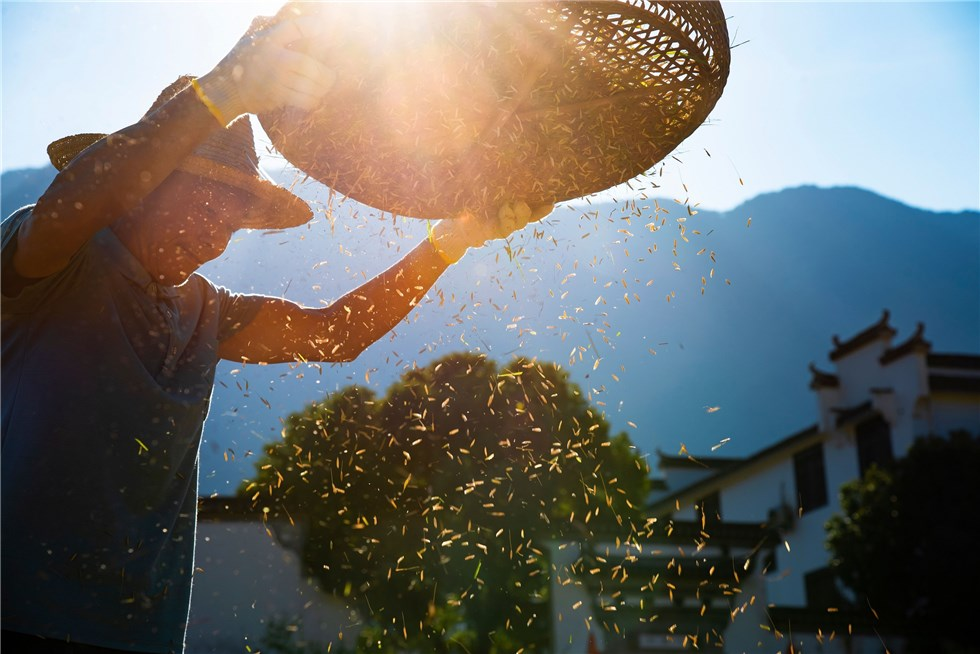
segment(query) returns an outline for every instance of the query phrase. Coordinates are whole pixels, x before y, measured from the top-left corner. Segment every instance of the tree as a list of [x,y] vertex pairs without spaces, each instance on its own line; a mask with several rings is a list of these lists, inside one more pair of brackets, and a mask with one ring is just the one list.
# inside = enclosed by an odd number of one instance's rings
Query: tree
[[256,477],[240,491],[274,512],[302,518],[307,528],[302,554],[305,569],[329,592],[354,602],[369,625],[362,634],[362,644],[376,651],[410,647],[419,651],[528,652],[548,648],[549,622],[547,541],[557,538],[586,538],[593,532],[633,534],[648,492],[649,469],[623,433],[610,440],[608,424],[557,365],[516,358],[503,369],[480,354],[454,354],[402,376],[380,401],[371,390],[351,386],[287,418],[282,440],[269,445],[257,468]]
[[844,485],[840,492],[842,513],[832,517],[827,523],[828,545],[833,554],[832,565],[841,581],[856,593],[860,602],[869,604],[885,625],[908,637],[913,652],[962,652],[975,651],[974,602],[971,598],[980,588],[980,566],[976,565],[975,539],[968,536],[979,513],[976,503],[980,493],[980,437],[960,430],[946,438],[935,436],[918,439],[906,456],[887,468],[871,467],[861,479]]

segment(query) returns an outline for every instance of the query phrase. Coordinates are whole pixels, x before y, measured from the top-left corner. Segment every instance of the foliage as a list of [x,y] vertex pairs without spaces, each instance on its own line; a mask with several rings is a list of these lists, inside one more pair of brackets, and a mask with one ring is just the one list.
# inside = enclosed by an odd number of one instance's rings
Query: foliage
[[302,555],[307,570],[329,592],[354,603],[366,620],[360,647],[383,652],[409,647],[421,652],[492,652],[537,651],[548,648],[548,540],[556,538],[586,539],[593,533],[630,535],[639,519],[648,489],[648,467],[623,434],[610,439],[608,424],[558,366],[517,358],[503,369],[481,355],[455,354],[405,374],[380,400],[372,391],[352,385],[287,418],[282,440],[270,445],[257,465],[257,476],[240,491],[271,509],[303,520],[307,529]]
[[980,567],[975,565],[975,541],[966,535],[972,532],[980,489],[980,438],[959,430],[947,438],[932,436],[917,440],[906,456],[888,468],[873,467],[859,480],[843,485],[840,492],[842,512],[827,522],[828,546],[833,552],[833,566],[841,580],[874,609],[884,622],[909,636],[913,648],[919,651],[966,651],[976,639],[972,623],[974,608],[969,598],[980,586]]

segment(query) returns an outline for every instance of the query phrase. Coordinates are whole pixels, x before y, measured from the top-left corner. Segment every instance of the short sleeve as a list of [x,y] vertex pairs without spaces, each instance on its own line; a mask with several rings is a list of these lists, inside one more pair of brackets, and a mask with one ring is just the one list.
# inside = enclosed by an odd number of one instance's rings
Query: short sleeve
[[[0,275],[9,281],[4,285],[5,289],[13,277],[17,286],[24,287],[24,281],[13,268],[13,257],[17,248],[17,234],[21,226],[30,215],[33,205],[29,205],[21,208],[14,212],[0,224]],[[8,298],[4,293],[3,298],[6,302]]]
[[234,293],[223,287],[211,285],[218,297],[219,321],[217,337],[219,342],[223,341],[232,336],[253,321],[266,300],[264,296]]
[[18,291],[9,297],[6,292],[2,293],[4,312],[26,314],[35,310],[40,304],[59,292],[77,276],[84,265],[88,247],[84,246],[74,254],[64,269],[47,277],[36,279],[25,279],[13,269],[13,258],[18,246],[18,233],[21,227],[32,214],[34,205],[28,205],[16,211],[3,221],[0,231],[2,238],[0,245],[0,274],[3,280],[2,284],[4,291],[11,288],[11,283]]
[[14,240],[17,231],[26,218],[30,216],[34,205],[28,205],[15,211],[0,223],[0,246],[5,253],[7,251],[9,243]]

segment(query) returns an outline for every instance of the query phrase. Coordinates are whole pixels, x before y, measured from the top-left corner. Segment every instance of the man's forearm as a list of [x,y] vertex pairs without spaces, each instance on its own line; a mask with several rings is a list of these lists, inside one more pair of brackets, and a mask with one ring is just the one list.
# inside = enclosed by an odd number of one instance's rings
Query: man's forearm
[[482,246],[486,242],[505,237],[514,230],[523,228],[530,219],[537,220],[551,211],[551,205],[531,209],[523,203],[506,203],[495,217],[467,213],[455,218],[438,222],[430,233],[430,237],[418,245],[396,264],[353,291],[324,307],[305,307],[284,299],[260,297],[261,307],[253,319],[221,344],[219,355],[222,359],[275,363],[295,361],[351,361],[372,344],[386,335],[414,309],[449,265],[463,256],[469,248]]
[[209,134],[220,126],[208,110],[197,98],[192,89],[188,88],[180,92],[171,100],[144,118],[96,143],[65,168],[39,201],[36,212],[53,222],[78,221],[110,222],[136,205],[162,182]]
[[324,322],[320,332],[322,339],[333,344],[328,352],[320,350],[316,353],[331,360],[353,360],[365,349],[388,333],[411,312],[449,265],[438,253],[427,239],[417,246],[395,265],[334,302],[330,307],[317,310]]
[[56,178],[37,202],[30,219],[21,227],[16,263],[18,272],[23,276],[39,278],[60,270],[88,239],[133,209],[166,178],[195,147],[220,125],[192,91],[185,90],[159,109],[136,123],[97,142],[73,160]]
[[251,321],[220,344],[219,358],[232,361],[244,360],[261,363],[280,363],[302,361],[343,362],[353,360],[372,344],[383,337],[410,313],[449,265],[426,239],[396,264],[359,287],[324,307],[305,307],[285,299],[257,296],[252,300],[260,303],[260,308]]

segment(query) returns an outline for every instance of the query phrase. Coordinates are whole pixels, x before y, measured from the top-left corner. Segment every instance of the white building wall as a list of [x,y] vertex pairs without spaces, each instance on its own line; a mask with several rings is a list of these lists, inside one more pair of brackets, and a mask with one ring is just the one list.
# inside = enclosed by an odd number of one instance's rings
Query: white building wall
[[[767,595],[766,580],[760,574],[753,574],[745,580],[741,587],[741,593],[735,596],[731,606],[732,622],[724,631],[725,645],[724,652],[759,651],[764,652],[772,650],[762,645],[772,645],[773,636],[771,632],[763,627],[769,623],[767,615]],[[749,649],[749,645],[754,643],[756,647]]]
[[727,522],[756,522],[761,524],[767,521],[769,510],[777,508],[784,499],[791,506],[795,506],[793,472],[792,465],[777,464],[749,469],[746,475],[721,489],[720,498],[722,519]]
[[[722,491],[722,512],[724,520],[742,522],[766,522],[769,511],[785,501],[794,511],[794,526],[782,535],[786,542],[776,550],[776,570],[769,572],[765,580],[767,601],[783,606],[804,606],[806,602],[803,574],[826,566],[830,557],[824,546],[824,524],[831,514],[840,509],[833,485],[828,489],[828,506],[799,516],[792,453],[788,453],[786,457],[773,462],[769,466],[750,469],[751,476],[734,482]],[[829,469],[833,465],[847,469],[845,454],[839,453],[829,456],[825,447],[825,466]]]
[[879,359],[884,353],[888,346],[888,341],[881,339],[850,353],[836,362],[837,372],[840,383],[840,401],[846,407],[858,405],[868,400],[868,389],[888,385],[883,383]]
[[928,393],[928,370],[925,351],[915,351],[883,365],[883,370],[887,377],[889,383],[902,398],[905,405],[911,405],[918,397]]
[[[826,522],[840,511],[839,488],[859,477],[859,464],[855,434],[857,421],[837,428],[840,409],[852,409],[870,401],[872,408],[883,416],[890,428],[894,456],[903,458],[915,439],[928,433],[944,435],[955,429],[980,430],[980,405],[975,394],[945,392],[930,394],[928,378],[930,373],[975,377],[975,370],[929,370],[925,351],[913,351],[882,366],[880,359],[892,342],[884,337],[849,354],[835,362],[838,387],[823,387],[816,389],[828,496],[826,505],[800,516],[791,450],[725,478],[723,488],[719,488],[722,520],[734,522],[765,521],[768,509],[778,504],[784,486],[786,499],[795,512],[795,525],[781,534],[785,542],[775,550],[775,568],[764,577],[757,575],[743,581],[741,605],[733,603],[736,618],[726,632],[725,652],[760,651],[787,651],[791,637],[785,634],[778,638],[758,626],[767,624],[765,613],[756,606],[806,607],[805,575],[830,565],[830,554],[826,546]],[[879,654],[885,650],[898,654],[905,650],[901,641],[887,643],[876,636],[797,634],[792,641],[797,650],[830,654]],[[695,512],[687,504],[674,516],[681,520],[695,520]],[[756,603],[745,602],[747,593]],[[674,492],[680,488],[671,482]]]
[[829,434],[824,442],[824,461],[829,500],[833,498],[841,484],[853,480],[859,476],[859,463],[857,453],[855,437],[852,429],[840,429]]
[[769,573],[766,580],[768,601],[781,606],[806,606],[805,574],[825,567],[829,564],[829,553],[825,546],[825,522],[840,508],[837,490],[842,483],[856,478],[859,469],[852,438],[842,434],[835,444],[824,443],[824,461],[828,487],[828,505],[800,516],[798,512],[799,501],[794,472],[793,453],[788,451],[784,458],[773,461],[768,465],[747,469],[744,477],[734,480],[726,480],[726,487],[720,492],[723,520],[738,522],[765,522],[769,509],[776,508],[784,499],[792,509],[796,518],[793,528],[784,534],[785,543],[776,550],[776,571]]
[[221,522],[198,522],[194,578],[185,654],[239,654],[243,652],[264,650],[263,640],[271,620],[283,620],[296,627],[295,642],[307,641],[324,645],[333,642],[334,648],[343,643],[352,646],[360,630],[347,607],[318,590],[313,582],[302,575],[298,555],[280,545],[259,521]]
[[586,654],[590,633],[595,637],[601,652],[605,635],[592,618],[592,608],[593,596],[587,591],[582,582],[571,570],[573,564],[581,558],[581,548],[576,542],[551,543],[550,550],[552,570],[550,587],[552,611],[552,641],[554,648],[554,654]]
[[699,517],[693,507],[693,504],[681,504],[680,509],[673,514],[675,520],[680,521],[695,521],[699,519]]
[[875,406],[882,414],[891,426],[893,451],[896,457],[904,456],[918,434],[916,407],[920,399],[928,394],[928,375],[924,353],[914,353],[892,362],[881,368],[883,386],[892,389],[892,393],[875,395]]
[[817,408],[819,419],[819,431],[829,431],[833,429],[835,424],[836,416],[833,409],[843,405],[839,388],[821,388],[816,391]]
[[768,601],[780,607],[806,607],[806,596],[805,575],[813,571],[826,567],[829,561],[829,553],[825,547],[826,534],[823,526],[828,518],[838,510],[836,500],[826,506],[809,512],[797,517],[794,527],[783,534],[784,543],[775,549],[776,569],[768,572],[766,577]]

